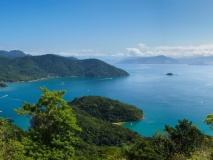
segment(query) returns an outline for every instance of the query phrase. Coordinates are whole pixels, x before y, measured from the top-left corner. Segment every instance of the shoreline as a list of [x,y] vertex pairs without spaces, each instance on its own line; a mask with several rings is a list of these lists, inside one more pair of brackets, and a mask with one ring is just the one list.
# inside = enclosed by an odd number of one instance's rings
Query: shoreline
[[1,81],[4,83],[18,83],[31,82],[39,81],[49,79],[55,78],[59,78],[72,77],[79,77],[77,76],[68,76],[62,77],[58,76],[54,76],[52,77],[47,77],[35,79],[30,80],[16,81]]
[[2,81],[2,83],[18,83],[29,82],[33,82],[43,80],[55,78],[77,78],[81,77],[90,78],[102,78],[109,79],[118,78],[125,77],[127,76],[123,76],[115,77],[117,76],[113,77],[98,77],[84,76],[54,76],[52,77],[45,77],[36,79],[28,80],[24,80],[20,81],[22,80],[14,81]]
[[132,121],[124,122],[115,122],[111,124],[113,124],[121,126],[126,123],[131,123],[132,122],[132,123],[141,121],[142,120],[146,117],[145,116],[144,114],[141,119],[137,121]]

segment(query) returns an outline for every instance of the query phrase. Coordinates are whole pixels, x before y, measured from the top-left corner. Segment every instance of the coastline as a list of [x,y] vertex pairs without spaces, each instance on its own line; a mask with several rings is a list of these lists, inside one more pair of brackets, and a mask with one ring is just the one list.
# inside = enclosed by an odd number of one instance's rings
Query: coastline
[[141,121],[141,119],[142,121],[145,117],[144,113],[142,117],[140,120],[136,121],[122,122],[115,122],[111,124],[113,124],[121,126],[126,123],[128,123],[132,122],[132,123]]
[[81,77],[85,77],[98,78],[102,78],[109,79],[118,78],[125,77],[127,76],[115,77],[98,77],[84,76],[54,76],[50,77],[45,77],[36,79],[26,80],[11,81],[1,81],[4,83],[16,83],[29,82],[33,82],[47,79],[56,78],[67,78],[65,77],[69,78],[68,77],[72,78]]
[[125,123],[128,123],[126,122],[114,122],[116,123],[111,123],[113,124],[121,126]]

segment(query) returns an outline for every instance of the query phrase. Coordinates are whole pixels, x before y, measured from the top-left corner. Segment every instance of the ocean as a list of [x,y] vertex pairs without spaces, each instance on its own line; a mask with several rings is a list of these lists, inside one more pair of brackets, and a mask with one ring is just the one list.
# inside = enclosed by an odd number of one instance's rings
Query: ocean
[[[88,95],[94,95],[106,97],[126,103],[134,105],[143,110],[145,117],[144,119],[138,122],[129,122],[124,124],[123,126],[137,132],[143,136],[153,136],[157,130],[163,131],[165,125],[175,126],[179,120],[186,118],[198,127],[204,134],[212,135],[213,133],[210,129],[210,127],[203,122],[207,115],[213,112],[213,66],[184,65],[150,64],[146,65],[138,64],[131,65],[117,64],[116,66],[129,72],[131,76],[118,78],[100,78],[78,77],[56,78],[45,79],[36,81],[26,82],[7,83],[8,87],[4,88],[0,88],[0,116],[13,119],[15,124],[16,124],[26,130],[29,126],[29,118],[27,117],[17,115],[13,110],[22,106],[24,102],[35,103],[42,93],[39,87],[45,87],[52,91],[53,90],[66,90],[64,97],[65,101],[70,101],[77,97]],[[173,76],[166,76],[169,72],[173,73]]]

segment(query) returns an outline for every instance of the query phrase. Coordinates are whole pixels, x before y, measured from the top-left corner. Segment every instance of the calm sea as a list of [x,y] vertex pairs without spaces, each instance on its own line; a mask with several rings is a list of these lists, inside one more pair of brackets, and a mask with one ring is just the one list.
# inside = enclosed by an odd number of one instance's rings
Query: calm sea
[[[199,129],[206,134],[211,134],[213,133],[206,124],[202,122],[208,114],[213,113],[213,66],[178,65],[118,65],[116,66],[122,68],[130,73],[130,77],[116,78],[86,78],[82,77],[60,78],[47,79],[30,82],[8,83],[9,87],[5,88],[0,88],[0,111],[0,116],[13,119],[15,124],[25,129],[28,127],[28,118],[16,115],[13,108],[18,108],[22,106],[23,102],[35,103],[42,93],[39,88],[42,87],[46,87],[50,90],[66,90],[65,100],[70,101],[77,97],[88,95],[94,95],[103,96],[124,102],[129,104],[133,104],[144,111],[145,117],[142,121],[136,122],[131,122],[124,124],[124,126],[133,130],[144,136],[150,136],[154,135],[156,130],[162,130],[166,124],[173,126],[178,123],[178,119],[188,119],[198,126]],[[173,76],[165,76],[169,72],[176,74]]]

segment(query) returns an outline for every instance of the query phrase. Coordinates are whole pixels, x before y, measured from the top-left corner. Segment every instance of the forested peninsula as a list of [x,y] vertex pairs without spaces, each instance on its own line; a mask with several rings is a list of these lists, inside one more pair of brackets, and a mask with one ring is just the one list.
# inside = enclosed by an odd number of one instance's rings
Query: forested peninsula
[[16,51],[16,56],[9,52],[4,51],[0,51],[0,81],[6,82],[25,81],[35,80],[43,78],[56,77],[82,76],[93,77],[117,77],[128,76],[129,74],[125,71],[121,69],[117,68],[102,61],[97,59],[90,59],[80,60],[73,58],[64,57],[56,55],[50,54],[38,56],[23,55],[24,53]]
[[143,111],[132,105],[125,104],[117,100],[113,100],[108,98],[97,96],[83,96],[85,97],[76,98],[71,102],[68,104],[73,105],[74,105],[88,114],[96,118],[113,123],[120,122],[124,122],[137,121],[142,119],[143,117]]

